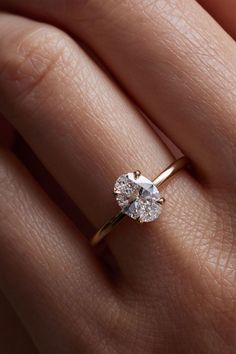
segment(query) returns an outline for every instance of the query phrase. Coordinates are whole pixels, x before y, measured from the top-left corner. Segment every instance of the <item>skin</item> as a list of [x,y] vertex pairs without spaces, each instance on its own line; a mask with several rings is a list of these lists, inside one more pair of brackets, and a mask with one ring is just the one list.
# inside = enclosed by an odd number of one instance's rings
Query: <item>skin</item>
[[[89,246],[86,236],[88,232],[83,223],[75,224],[61,201],[50,196],[41,178],[35,174],[33,178],[21,160],[5,147],[0,152],[0,287],[13,314],[13,321],[16,325],[11,334],[19,333],[19,344],[7,351],[17,353],[174,353],[235,353],[236,307],[235,261],[236,257],[235,241],[236,227],[235,210],[236,186],[235,182],[236,122],[235,86],[236,82],[236,46],[233,38],[194,1],[99,1],[11,0],[0,0],[0,8],[9,12],[0,12],[0,109],[2,117],[20,133],[37,157],[88,221],[92,233],[118,210],[111,193],[114,181],[121,173],[139,169],[151,180],[176,158],[169,145],[163,141],[155,127],[159,127],[191,160],[191,171],[181,171],[161,191],[166,200],[160,220],[143,226],[126,219],[106,240],[107,247],[100,256]],[[201,2],[234,37],[232,12],[218,1],[214,9],[211,2]],[[140,109],[149,117],[153,124],[146,120]]]

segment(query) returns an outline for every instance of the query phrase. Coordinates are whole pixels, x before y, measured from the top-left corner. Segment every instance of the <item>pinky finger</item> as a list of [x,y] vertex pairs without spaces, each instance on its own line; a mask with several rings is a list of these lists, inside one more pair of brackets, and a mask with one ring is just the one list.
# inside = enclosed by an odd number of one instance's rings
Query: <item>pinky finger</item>
[[[44,353],[66,353],[70,347],[72,352],[78,352],[78,348],[83,352],[89,352],[88,343],[94,342],[98,325],[92,318],[96,318],[100,325],[102,319],[106,320],[104,313],[112,296],[104,274],[98,266],[94,257],[87,243],[80,233],[52,203],[36,184],[14,156],[4,150],[0,150],[0,287],[19,315],[29,332],[38,349]],[[92,332],[94,338],[90,338]]]

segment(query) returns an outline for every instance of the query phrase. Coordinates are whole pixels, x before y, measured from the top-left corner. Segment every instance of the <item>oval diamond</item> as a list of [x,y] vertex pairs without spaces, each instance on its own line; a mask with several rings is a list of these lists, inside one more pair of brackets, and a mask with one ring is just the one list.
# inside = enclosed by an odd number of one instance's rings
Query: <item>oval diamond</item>
[[120,176],[117,180],[114,187],[114,192],[117,202],[121,209],[123,213],[138,221],[143,222],[149,222],[154,220],[158,218],[161,212],[160,194],[158,190],[154,184],[148,179],[140,174],[136,172],[132,172]]

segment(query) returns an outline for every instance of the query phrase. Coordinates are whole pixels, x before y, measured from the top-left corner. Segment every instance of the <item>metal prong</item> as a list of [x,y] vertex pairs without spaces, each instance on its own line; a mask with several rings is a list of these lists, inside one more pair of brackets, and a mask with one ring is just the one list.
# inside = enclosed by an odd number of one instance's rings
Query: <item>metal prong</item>
[[141,172],[138,170],[137,170],[133,172],[135,180],[136,179],[141,175]]
[[164,197],[163,197],[159,199],[158,202],[160,205],[163,205],[165,202],[166,201]]
[[139,216],[136,220],[138,223],[144,223],[140,218]]

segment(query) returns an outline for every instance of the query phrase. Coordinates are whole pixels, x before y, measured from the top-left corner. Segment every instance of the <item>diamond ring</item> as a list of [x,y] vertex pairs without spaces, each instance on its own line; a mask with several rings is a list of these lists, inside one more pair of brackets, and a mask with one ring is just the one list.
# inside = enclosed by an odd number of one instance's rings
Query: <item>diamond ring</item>
[[163,204],[164,204],[165,200],[160,194],[158,188],[168,179],[181,169],[187,166],[190,163],[186,157],[181,157],[169,166],[158,176],[152,181],[142,175],[139,170],[121,175],[116,181],[114,187],[114,196],[121,210],[118,214],[113,217],[110,221],[103,225],[91,239],[91,245],[95,245],[102,241],[107,234],[125,217],[127,216],[141,223],[147,223],[155,220],[160,216]]

